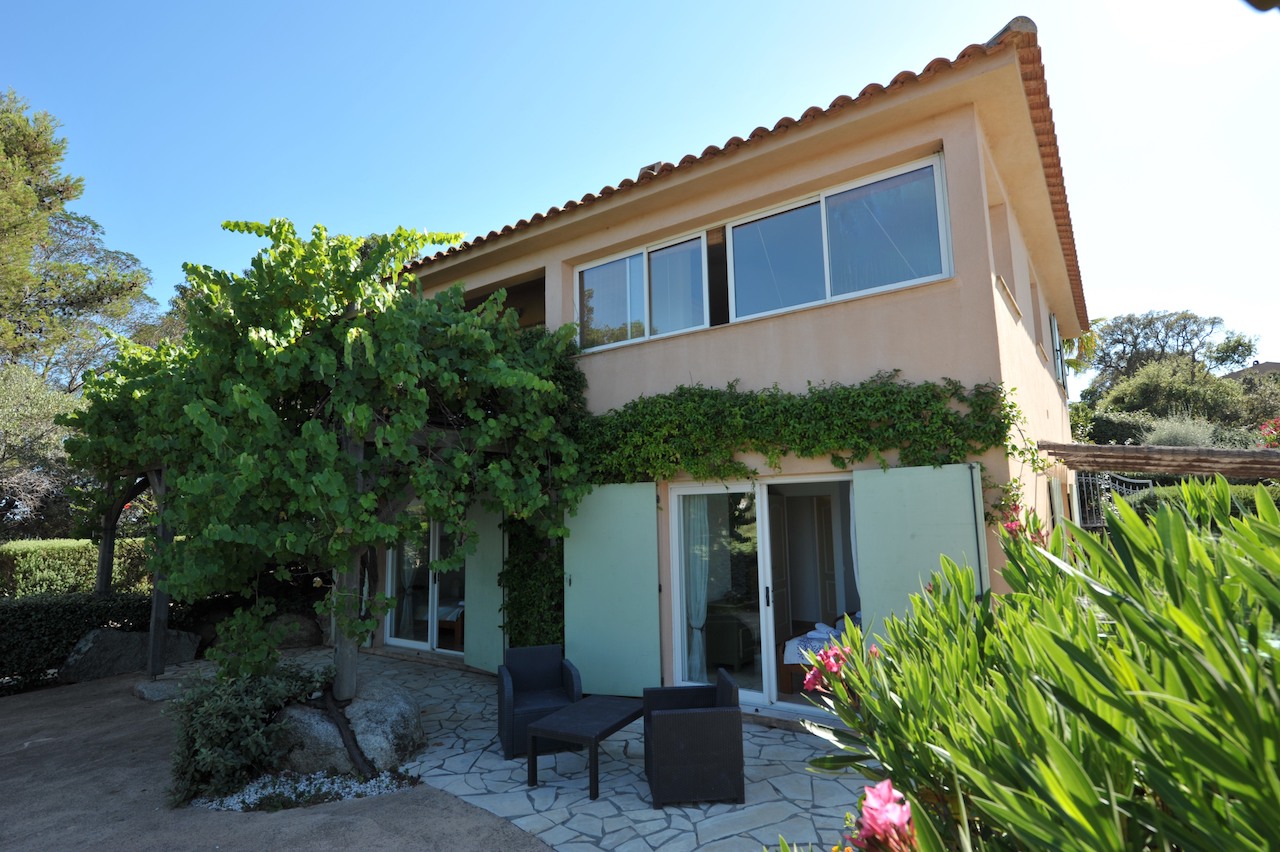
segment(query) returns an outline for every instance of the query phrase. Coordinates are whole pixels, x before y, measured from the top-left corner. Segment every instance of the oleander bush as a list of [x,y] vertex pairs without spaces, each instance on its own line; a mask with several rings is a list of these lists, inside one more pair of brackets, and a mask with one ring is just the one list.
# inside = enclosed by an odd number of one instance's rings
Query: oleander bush
[[1070,525],[1071,539],[1057,529],[1044,549],[1025,536],[1004,538],[1010,594],[976,600],[972,573],[947,561],[905,619],[890,619],[872,647],[851,623],[841,641],[818,656],[810,679],[820,703],[849,727],[821,731],[845,753],[817,760],[818,769],[855,768],[872,779],[890,777],[911,804],[921,848],[1053,849],[1057,850],[1202,849],[1264,850],[1280,847],[1280,767],[1280,702],[1274,655],[1280,647],[1280,513],[1266,489],[1255,489],[1256,511],[1234,516],[1231,489],[1222,479],[1183,484],[1182,507],[1162,506],[1147,520],[1122,503],[1109,518],[1106,540]]
[[279,717],[285,705],[311,697],[332,680],[332,670],[313,672],[283,664],[263,674],[194,680],[167,710],[175,721],[175,748],[173,753],[170,803],[177,806],[197,797],[227,796],[258,776],[278,770],[286,755],[284,743],[285,728]]
[[[32,594],[94,591],[99,545],[89,540],[53,539],[12,541],[0,545],[0,595],[19,597]],[[147,538],[123,538],[116,541],[113,571],[113,591],[149,591],[151,583],[147,565],[150,549]]]

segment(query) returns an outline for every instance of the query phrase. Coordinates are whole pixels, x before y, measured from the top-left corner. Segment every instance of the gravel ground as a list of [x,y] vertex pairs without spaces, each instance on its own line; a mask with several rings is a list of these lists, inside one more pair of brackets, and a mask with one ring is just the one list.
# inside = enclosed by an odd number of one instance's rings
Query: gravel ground
[[268,813],[221,811],[190,807],[171,809],[166,804],[173,723],[162,714],[163,703],[138,700],[131,691],[139,676],[129,675],[0,698],[0,850],[242,850],[416,849],[441,850],[501,849],[505,852],[547,852],[552,848],[505,820],[425,784],[396,792]]

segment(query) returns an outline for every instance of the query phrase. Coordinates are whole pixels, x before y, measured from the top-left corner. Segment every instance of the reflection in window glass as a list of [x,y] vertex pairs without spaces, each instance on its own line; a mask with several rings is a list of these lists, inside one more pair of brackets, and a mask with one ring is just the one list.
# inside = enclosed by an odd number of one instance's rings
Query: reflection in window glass
[[[464,651],[465,571],[461,568],[446,572],[434,572],[437,596],[436,607],[437,649]],[[442,560],[452,555],[455,548],[451,538],[440,531],[438,535],[438,559]]]
[[804,206],[732,228],[733,282],[736,318],[819,301],[826,298],[819,203]]
[[941,275],[943,270],[933,165],[843,192],[826,198],[828,238],[833,296]]
[[391,638],[424,643],[429,641],[430,571],[429,564],[429,538],[422,538],[399,545],[394,552],[394,557],[391,568],[391,590],[395,600],[394,607],[388,615]]
[[685,645],[684,680],[695,683],[712,682],[715,670],[722,665],[733,668],[740,688],[758,691],[764,689],[760,663],[760,594],[758,568],[755,495],[749,491],[724,493],[683,495],[680,501],[684,641]]
[[696,239],[653,251],[649,255],[651,334],[663,334],[702,325],[705,317],[701,240]]
[[644,308],[643,255],[638,254],[584,270],[579,273],[580,331],[582,348],[588,348],[644,337]]

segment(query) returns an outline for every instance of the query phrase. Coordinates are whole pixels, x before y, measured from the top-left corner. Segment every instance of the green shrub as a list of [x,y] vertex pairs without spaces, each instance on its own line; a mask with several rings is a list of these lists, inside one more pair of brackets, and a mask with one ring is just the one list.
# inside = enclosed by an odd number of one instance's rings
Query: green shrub
[[1213,446],[1215,426],[1204,418],[1187,415],[1173,415],[1155,420],[1142,443],[1153,446],[1204,447]]
[[[1181,485],[1170,485],[1147,489],[1123,498],[1141,518],[1148,519],[1155,515],[1161,506],[1185,507],[1184,492]],[[1230,485],[1229,490],[1232,517],[1256,514],[1256,486],[1248,485]],[[1273,502],[1280,502],[1280,485],[1273,485],[1266,488]]]
[[229,679],[214,678],[194,680],[167,710],[176,722],[170,800],[176,806],[197,797],[226,796],[260,775],[279,769],[285,757],[284,726],[278,719],[281,710],[290,702],[302,700],[320,690],[333,672],[316,673],[282,665],[269,673]]
[[1102,411],[1094,413],[1088,436],[1089,441],[1095,444],[1142,444],[1154,421],[1150,415],[1140,412],[1126,412]]
[[43,684],[51,679],[83,634],[94,628],[111,627],[131,631],[148,630],[151,607],[149,594],[124,593],[105,599],[96,598],[90,593],[81,592],[61,595],[41,594],[20,598],[0,598],[0,691],[0,695],[14,693]]
[[988,603],[974,601],[972,573],[945,562],[931,593],[914,596],[911,616],[887,621],[884,639],[874,653],[863,653],[861,632],[849,625],[843,648],[823,652],[832,666],[818,668],[819,700],[851,728],[825,732],[847,754],[821,759],[821,767],[855,766],[872,778],[891,776],[930,826],[921,837],[943,836],[950,845],[1075,850],[1178,849],[1271,849],[1280,844],[1280,766],[1280,712],[1274,654],[1280,643],[1280,514],[1264,489],[1256,489],[1257,513],[1233,518],[1231,490],[1221,477],[1212,483],[1189,482],[1182,487],[1185,512],[1163,507],[1147,521],[1123,504],[1109,518],[1105,541],[1073,526],[1071,542],[1057,530],[1046,551],[1006,536],[1004,575],[1013,591]]
[[[0,545],[0,595],[17,596],[45,593],[58,593],[94,590],[97,569],[98,545],[90,540],[56,539],[15,541]],[[149,551],[148,540],[140,538],[117,539],[113,571],[113,591],[150,591],[150,577],[147,566]]]

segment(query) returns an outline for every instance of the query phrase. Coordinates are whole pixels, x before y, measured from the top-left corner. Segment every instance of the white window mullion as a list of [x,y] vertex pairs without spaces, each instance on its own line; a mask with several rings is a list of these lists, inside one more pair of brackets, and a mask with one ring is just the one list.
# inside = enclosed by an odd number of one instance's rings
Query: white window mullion
[[829,232],[827,220],[827,210],[826,197],[822,196],[819,200],[819,216],[822,240],[824,286],[825,300],[830,301],[833,295],[832,291],[829,244]]

